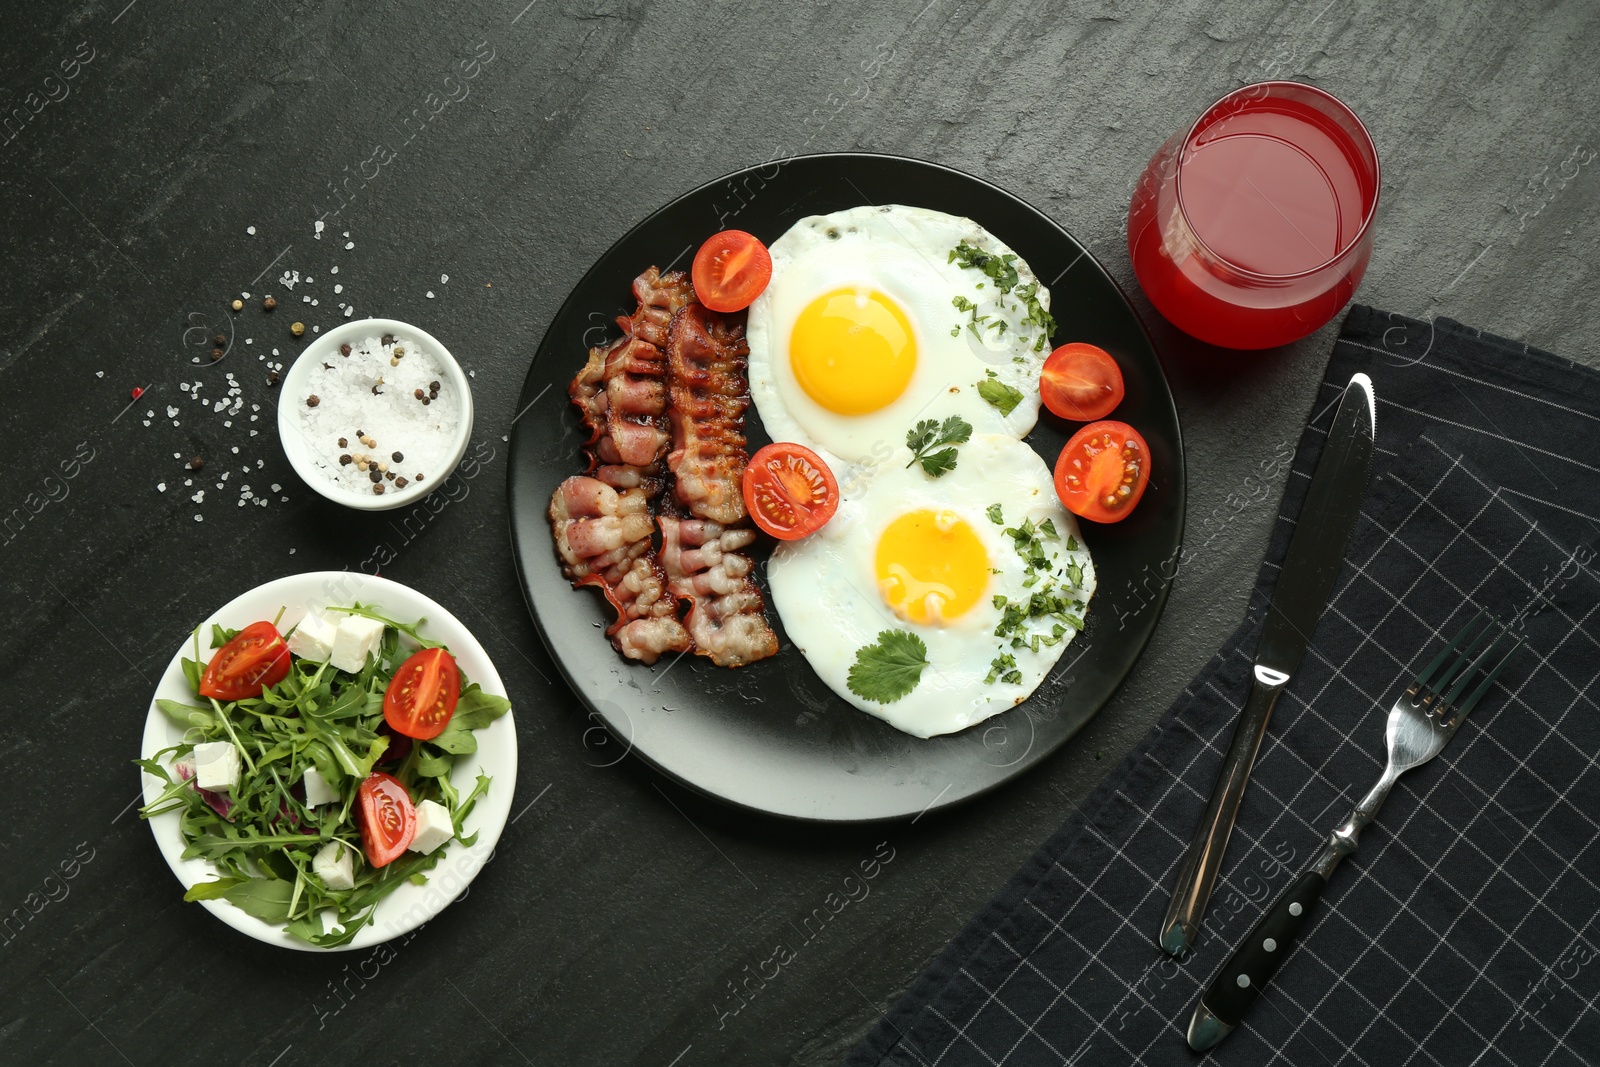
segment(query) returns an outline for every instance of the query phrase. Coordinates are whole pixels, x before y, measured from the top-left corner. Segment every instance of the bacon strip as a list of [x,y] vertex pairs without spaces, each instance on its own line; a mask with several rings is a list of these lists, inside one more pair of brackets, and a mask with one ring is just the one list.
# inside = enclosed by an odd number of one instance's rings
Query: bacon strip
[[575,586],[596,585],[617,612],[617,620],[605,631],[625,657],[652,664],[666,651],[687,651],[691,644],[689,635],[677,618],[678,601],[667,588],[667,579],[652,545],[653,528],[647,490],[641,486],[620,492],[596,478],[576,475],[563,481],[552,496],[549,513],[556,546],[565,574]]
[[738,667],[776,654],[779,640],[764,617],[762,595],[751,576],[752,564],[748,557],[737,551],[754,542],[755,532],[747,527],[730,529],[710,520],[676,518],[664,515],[658,519],[663,536],[660,558],[670,592],[689,601],[690,607],[684,622],[697,652],[721,667]]
[[652,664],[666,651],[687,651],[691,642],[678,618],[679,602],[668,590],[653,544],[651,507],[664,485],[664,459],[670,443],[670,421],[667,416],[667,360],[662,350],[670,318],[693,299],[692,284],[684,272],[662,274],[652,266],[636,279],[632,288],[639,305],[633,315],[617,319],[625,334],[612,344],[590,348],[588,360],[569,387],[569,394],[590,434],[584,444],[588,477],[569,478],[558,487],[549,506],[552,529],[565,574],[575,586],[596,585],[618,613],[607,632],[623,656]]
[[744,415],[750,401],[745,371],[749,352],[742,316],[724,316],[695,303],[686,307],[672,319],[666,350],[669,370],[668,385],[673,444],[666,461],[675,478],[675,498],[692,515],[730,526],[746,517],[740,482],[747,462]]

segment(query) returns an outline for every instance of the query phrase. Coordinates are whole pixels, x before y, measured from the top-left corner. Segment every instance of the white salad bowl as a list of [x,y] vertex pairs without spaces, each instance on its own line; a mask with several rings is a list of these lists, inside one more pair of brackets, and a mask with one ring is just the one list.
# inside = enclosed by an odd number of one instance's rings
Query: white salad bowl
[[[345,323],[315,338],[290,365],[281,382],[278,409],[278,433],[286,455],[298,475],[309,487],[328,499],[351,508],[372,511],[389,510],[413,504],[444,483],[455,470],[466,451],[475,419],[469,378],[446,347],[426,331],[401,321],[383,318],[368,318]],[[442,372],[460,398],[460,417],[451,446],[448,462],[421,483],[413,482],[401,490],[389,485],[383,496],[357,492],[331,482],[319,473],[312,458],[312,446],[300,429],[298,402],[307,394],[311,369],[338,356],[340,344],[356,344],[373,335],[393,334],[398,340],[417,342],[436,355],[442,365]]]
[[[372,921],[347,944],[333,949],[319,948],[291,936],[283,925],[266,924],[223,899],[200,901],[212,914],[239,931],[268,944],[315,952],[354,950],[372,946],[409,932],[432,919],[463,892],[492,854],[507,821],[517,777],[517,742],[511,710],[476,732],[478,751],[457,758],[450,780],[463,797],[470,793],[480,772],[492,777],[492,784],[464,822],[463,833],[478,836],[471,848],[454,839],[443,847],[443,858],[428,874],[425,885],[403,884],[377,904]],[[408,622],[425,617],[422,633],[447,645],[468,681],[475,682],[490,694],[505,695],[503,684],[483,647],[456,617],[426,595],[387,579],[348,571],[319,571],[283,577],[256,587],[231,601],[199,624],[201,662],[211,659],[210,630],[213,623],[235,629],[282,614],[278,628],[285,631],[312,610],[361,602],[398,621]],[[198,703],[182,670],[182,658],[195,658],[193,639],[187,636],[158,683],[149,709],[140,751],[145,760],[182,741],[184,730],[155,706],[156,698]],[[185,890],[220,876],[216,866],[202,858],[185,859],[178,814],[175,810],[148,820],[159,849]],[[144,804],[154,803],[166,786],[160,779],[141,770]]]

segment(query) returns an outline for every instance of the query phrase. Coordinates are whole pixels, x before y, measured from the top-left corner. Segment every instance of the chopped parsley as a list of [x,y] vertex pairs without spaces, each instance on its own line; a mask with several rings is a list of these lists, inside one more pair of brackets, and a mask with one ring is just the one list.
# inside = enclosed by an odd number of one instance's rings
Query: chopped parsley
[[968,442],[974,428],[959,416],[950,416],[940,424],[931,419],[919,421],[907,434],[906,443],[913,456],[907,467],[920,462],[925,472],[936,478],[955,468],[957,459],[957,449],[952,446]]
[[1020,684],[1022,680],[1022,673],[1016,669],[1015,657],[1009,653],[1002,653],[991,662],[989,674],[985,677],[985,684],[991,684],[997,680],[1010,684]]
[[878,636],[877,643],[860,648],[848,673],[847,684],[850,691],[865,699],[881,703],[891,703],[905,696],[915,689],[928,662],[926,645],[918,635],[902,630],[884,630]]
[[993,378],[987,378],[977,383],[977,390],[980,397],[998,410],[1002,416],[1009,415],[1023,399],[1023,392]]
[[[948,262],[958,263],[963,268],[977,269],[994,282],[1000,297],[1000,307],[1006,308],[1004,297],[1009,295],[1019,303],[1026,313],[1018,324],[1019,328],[1036,327],[1041,331],[1032,348],[1036,352],[1042,351],[1055,331],[1055,321],[1038,299],[1039,284],[1036,280],[1023,284],[1015,265],[1017,257],[1014,253],[998,255],[984,251],[963,240],[949,254]],[[958,310],[969,313],[968,328],[977,336],[981,325],[1003,333],[1007,321],[997,316],[979,316],[976,312],[977,306],[965,297],[956,296],[954,303]],[[959,324],[952,336],[959,334]]]
[[989,506],[986,510],[986,515],[991,522],[997,525],[1004,525],[1002,506],[998,503]]

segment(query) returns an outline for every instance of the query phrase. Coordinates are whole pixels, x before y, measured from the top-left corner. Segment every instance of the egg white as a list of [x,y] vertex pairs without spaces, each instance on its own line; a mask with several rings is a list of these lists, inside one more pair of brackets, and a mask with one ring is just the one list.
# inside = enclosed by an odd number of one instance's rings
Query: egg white
[[[1020,440],[1036,423],[1040,405],[1037,384],[1050,345],[1037,328],[1020,324],[1026,312],[1018,300],[1002,297],[982,271],[950,262],[950,253],[963,241],[995,255],[1015,254],[1001,240],[972,220],[924,208],[882,204],[801,219],[770,246],[774,272],[768,286],[748,310],[750,391],[766,431],[775,440],[797,441],[850,464],[879,459],[905,442],[907,431],[921,419],[962,415],[979,433],[1000,433]],[[884,407],[862,415],[841,415],[823,408],[802,389],[791,366],[788,344],[797,316],[820,295],[848,288],[878,290],[897,302],[910,320],[918,351],[916,368],[904,393]],[[977,384],[991,376],[1021,392],[1023,400],[1006,416],[978,395]],[[991,323],[1004,319],[1007,327],[966,328],[971,316],[953,305],[957,297],[972,301]],[[1020,256],[1015,262],[1021,285],[1038,281]],[[1050,294],[1041,286],[1037,299],[1048,310]]]
[[[842,502],[837,515],[817,534],[778,546],[768,565],[771,599],[788,635],[820,677],[844,700],[910,734],[923,738],[959,731],[1022,702],[1042,683],[1078,630],[1068,627],[1058,644],[1018,648],[993,633],[1004,615],[994,596],[1022,602],[1043,585],[1024,586],[1027,572],[1007,529],[1050,521],[1059,536],[1043,543],[1052,563],[1050,575],[1067,597],[1081,600],[1080,619],[1095,589],[1094,569],[1073,517],[1060,506],[1046,463],[1026,444],[1005,434],[981,434],[959,448],[957,468],[933,479],[918,465],[905,467],[912,454],[903,447],[870,472],[870,478]],[[900,515],[923,508],[951,510],[968,523],[983,544],[994,572],[977,605],[943,625],[917,624],[895,616],[878,591],[875,564],[877,543],[884,529]],[[847,677],[861,647],[874,644],[884,629],[914,632],[926,644],[928,661],[914,690],[888,704],[866,699],[850,690]],[[1020,681],[986,681],[995,658],[1002,653],[1013,655]],[[1029,632],[1049,632],[1056,620],[1047,616],[1030,622]],[[1068,563],[1081,567],[1082,579],[1075,589],[1068,576]],[[994,523],[986,512],[999,503],[1003,524]]]

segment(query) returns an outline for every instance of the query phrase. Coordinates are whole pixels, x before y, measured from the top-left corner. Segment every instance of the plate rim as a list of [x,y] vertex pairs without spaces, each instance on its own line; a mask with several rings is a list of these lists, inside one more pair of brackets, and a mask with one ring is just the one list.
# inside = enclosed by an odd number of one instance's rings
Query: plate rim
[[[431,878],[440,872],[456,874],[463,882],[436,907],[415,904],[394,925],[382,926],[381,908],[396,898],[392,895],[380,901],[371,921],[348,944],[325,948],[294,939],[281,924],[267,924],[224,900],[198,901],[219,921],[245,935],[274,947],[317,953],[356,951],[385,943],[429,923],[460,897],[492,856],[506,826],[516,786],[519,750],[512,708],[488,726],[497,742],[496,785],[503,775],[510,785],[481,799],[470,817],[479,836],[473,845],[460,851],[447,871],[442,863],[429,872],[430,883],[418,889],[433,889]],[[470,677],[486,690],[508,697],[502,679],[483,645],[459,618],[427,594],[391,579],[358,571],[314,570],[285,575],[254,585],[219,606],[196,625],[202,631],[213,622],[228,623],[222,617],[241,602],[279,587],[301,590],[315,583],[318,592],[326,591],[328,582],[354,582],[360,587],[350,596],[380,603],[384,590],[395,590],[424,604],[429,631],[440,625],[457,628],[466,641],[451,640],[452,652],[482,665]],[[185,859],[176,811],[146,821],[160,853],[185,892],[207,875],[221,874],[209,860]],[[175,680],[186,686],[180,661],[190,652],[192,638],[186,636],[152,689],[140,745],[140,758],[147,759],[171,744],[172,731],[178,729],[154,706]],[[164,784],[140,768],[141,802],[148,804],[158,797]],[[486,766],[481,754],[475,765],[458,764],[451,774],[474,775]],[[311,597],[285,595],[286,604]],[[460,869],[463,860],[475,861],[463,875]],[[418,906],[428,913],[417,918]],[[197,873],[196,864],[204,864],[203,873]]]
[[[799,162],[881,162],[929,169],[978,185],[1026,210],[1080,250],[1077,262],[1086,260],[1111,286],[1154,359],[1173,430],[1173,448],[1178,467],[1174,503],[1177,519],[1174,554],[1180,556],[1187,523],[1187,455],[1175,396],[1144,318],[1123,288],[1088,247],[1052,217],[1028,201],[993,182],[947,164],[893,153],[848,151],[794,154],[738,168],[685,190],[642,217],[598,253],[548,321],[534,349],[518,397],[525,396],[539,363],[538,354],[555,325],[577,306],[578,296],[609,253],[698,195],[736,179]],[[1035,765],[1049,758],[1093,721],[1120,691],[1147,650],[1168,602],[1175,578],[1166,578],[1151,595],[1149,628],[1111,690],[1084,719],[1045,748],[1039,758],[1025,768],[947,801],[938,796],[920,811],[857,818],[819,817],[760,807],[723,795],[670,769],[624,735],[587,699],[564,659],[557,652],[532,596],[517,526],[518,473],[521,466],[514,429],[507,466],[508,528],[519,589],[542,645],[573,698],[618,741],[626,745],[624,752],[681,786],[733,809],[783,821],[813,825],[856,826],[896,823],[969,804],[1015,781]]]

